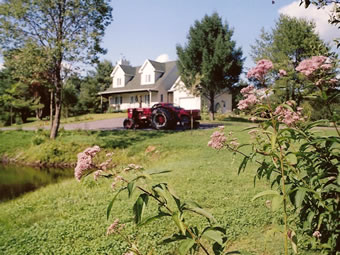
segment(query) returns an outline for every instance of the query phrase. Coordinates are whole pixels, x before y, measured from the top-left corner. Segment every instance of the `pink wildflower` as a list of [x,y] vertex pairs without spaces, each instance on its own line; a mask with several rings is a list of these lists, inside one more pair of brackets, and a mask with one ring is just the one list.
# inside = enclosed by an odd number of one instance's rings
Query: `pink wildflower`
[[105,161],[99,165],[99,168],[105,171],[106,171],[108,166],[112,160],[113,159],[109,159]]
[[92,160],[95,155],[100,151],[100,147],[99,146],[95,146],[93,147],[87,148],[87,149],[77,155],[78,161],[77,159],[77,164],[74,172],[75,176],[75,177],[79,182],[85,171],[94,167]]
[[230,145],[235,148],[239,147],[240,144],[236,141],[236,139],[232,141],[231,140]]
[[108,154],[107,152],[106,157],[110,157],[113,156],[114,153],[112,152],[109,153]]
[[[278,118],[278,120],[283,122],[284,123],[288,126],[292,126],[296,124],[297,122],[302,121],[304,120],[302,116],[302,108],[300,107],[298,107],[296,112],[289,110],[281,105],[277,107],[274,113]],[[288,104],[289,100],[287,103]]]
[[216,149],[222,149],[227,139],[226,138],[224,132],[220,131],[215,131],[211,136],[211,140],[208,142],[208,146],[213,148]]
[[287,75],[287,72],[285,70],[281,69],[279,71],[279,76],[282,76],[280,77],[285,76]]
[[115,233],[117,230],[118,225],[119,227],[119,219],[117,219],[108,227],[107,232],[106,234],[109,235]]
[[251,130],[247,133],[252,137],[250,138],[255,138],[258,132],[257,130]]
[[94,172],[94,179],[96,182],[99,177],[103,172],[102,170],[98,170]]
[[266,59],[262,59],[257,62],[255,67],[249,70],[249,71],[247,74],[247,78],[254,78],[262,82],[264,81],[265,76],[269,70],[273,68],[273,65],[271,61]]
[[255,117],[251,117],[249,120],[253,122],[254,122],[258,119]]
[[315,237],[319,239],[320,239],[321,235],[322,236],[320,232],[319,231],[315,231],[313,234],[313,237]]
[[328,63],[324,63],[329,59],[327,57],[323,56],[313,56],[312,58],[306,59],[300,62],[300,63],[296,68],[296,70],[302,73],[308,77],[309,76],[315,72],[317,70],[321,68],[322,69],[327,70],[333,67],[332,66],[332,65]]

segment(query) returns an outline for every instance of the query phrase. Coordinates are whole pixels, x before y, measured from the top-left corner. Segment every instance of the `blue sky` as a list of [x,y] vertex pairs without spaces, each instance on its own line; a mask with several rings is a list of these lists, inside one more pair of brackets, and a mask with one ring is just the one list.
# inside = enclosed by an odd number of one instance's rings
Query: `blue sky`
[[[176,60],[176,44],[184,45],[187,39],[188,30],[195,20],[201,20],[205,14],[209,15],[216,11],[234,30],[234,40],[243,50],[246,60],[245,64],[246,68],[250,68],[253,64],[251,57],[249,56],[250,46],[259,35],[262,27],[268,30],[273,27],[281,12],[294,16],[301,17],[308,15],[317,19],[323,16],[323,20],[327,22],[327,14],[311,8],[307,12],[303,7],[299,7],[299,1],[287,0],[276,0],[274,5],[271,0],[164,0],[112,0],[113,14],[114,21],[107,29],[103,42],[103,46],[108,49],[108,53],[100,58],[110,60],[114,64],[123,56],[135,66],[142,65],[146,58],[156,60],[161,54],[167,54],[170,60]],[[322,28],[327,25],[322,24]],[[330,33],[327,29],[326,34]]]

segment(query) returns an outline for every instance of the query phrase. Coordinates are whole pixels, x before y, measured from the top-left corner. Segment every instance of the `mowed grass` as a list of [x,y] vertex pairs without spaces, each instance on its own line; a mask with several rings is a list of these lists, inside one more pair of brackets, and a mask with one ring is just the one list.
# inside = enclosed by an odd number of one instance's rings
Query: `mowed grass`
[[[126,112],[120,112],[116,113],[98,113],[86,114],[73,117],[67,117],[69,118],[62,117],[60,122],[62,126],[64,124],[76,123],[80,123],[93,121],[100,120],[115,118],[122,118],[127,116]],[[35,118],[29,118],[27,123],[19,124],[14,124],[10,127],[20,128],[27,127],[34,127],[38,128],[49,127],[50,125],[50,121],[46,119],[44,120],[38,120]],[[1,124],[0,122],[0,126],[1,128]]]
[[[255,165],[250,164],[246,171],[238,175],[237,171],[242,158],[227,151],[217,151],[207,147],[207,143],[214,129],[189,132],[130,131],[90,132],[64,132],[55,142],[45,141],[39,145],[33,145],[31,140],[38,134],[31,132],[0,132],[0,154],[5,152],[2,142],[11,136],[22,137],[20,146],[22,146],[21,156],[30,161],[35,153],[45,153],[50,143],[59,148],[60,155],[71,154],[66,156],[58,156],[58,160],[74,161],[77,153],[89,145],[99,144],[106,151],[114,151],[114,161],[121,166],[130,163],[142,164],[149,171],[169,170],[172,172],[156,176],[150,183],[168,182],[181,199],[196,201],[214,216],[219,224],[227,229],[229,240],[226,251],[237,251],[243,254],[283,254],[283,236],[268,236],[267,232],[271,227],[272,213],[265,205],[265,198],[251,202],[251,197],[270,186],[264,181],[258,181],[254,188]],[[110,186],[111,180],[101,179],[96,182],[89,176],[80,183],[73,179],[50,185],[11,201],[0,204],[0,254],[123,254],[127,248],[127,244],[117,236],[106,236],[106,228],[117,218],[126,224],[126,233],[133,238],[144,253],[153,249],[155,254],[176,254],[175,245],[159,245],[158,241],[176,231],[176,226],[168,219],[157,220],[147,225],[137,228],[132,221],[133,217],[132,210],[134,199],[128,199],[126,193],[122,193],[114,203],[109,221],[106,220],[106,209],[114,194]],[[235,136],[243,143],[249,142],[249,135],[243,129],[250,125],[246,123],[226,122],[226,132],[233,131]],[[209,224],[199,216],[187,217],[189,225],[197,225],[203,228]],[[16,145],[8,143],[9,154],[17,152]],[[156,214],[156,206],[151,204],[150,210],[145,215]],[[152,146],[156,149],[147,153],[148,146]]]

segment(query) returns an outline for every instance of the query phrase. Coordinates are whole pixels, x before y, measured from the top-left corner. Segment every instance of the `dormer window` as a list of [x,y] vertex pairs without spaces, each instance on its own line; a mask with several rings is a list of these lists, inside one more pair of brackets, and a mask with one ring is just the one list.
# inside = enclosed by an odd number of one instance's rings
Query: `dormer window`
[[145,74],[145,83],[150,83],[151,81],[151,74],[147,74],[146,76]]
[[122,83],[121,78],[117,78],[117,86],[121,86]]

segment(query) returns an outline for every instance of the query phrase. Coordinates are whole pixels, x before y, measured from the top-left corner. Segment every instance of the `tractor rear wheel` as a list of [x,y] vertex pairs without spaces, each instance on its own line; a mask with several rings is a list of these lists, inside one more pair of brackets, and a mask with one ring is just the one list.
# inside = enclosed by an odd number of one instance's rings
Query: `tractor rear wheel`
[[173,125],[174,120],[171,117],[171,115],[166,109],[162,108],[156,108],[158,109],[154,109],[152,113],[152,126],[156,129],[161,130],[166,129],[170,129]]
[[129,118],[126,118],[123,123],[124,128],[127,129],[133,129],[135,125],[134,120]]

